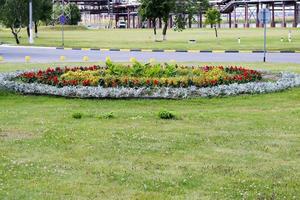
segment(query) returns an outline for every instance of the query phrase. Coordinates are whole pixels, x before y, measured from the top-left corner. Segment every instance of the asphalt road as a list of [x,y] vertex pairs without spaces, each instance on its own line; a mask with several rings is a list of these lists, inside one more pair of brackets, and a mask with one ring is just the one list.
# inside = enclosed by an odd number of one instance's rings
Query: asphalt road
[[[110,56],[113,61],[118,62],[127,62],[133,57],[140,61],[146,62],[153,58],[158,61],[165,62],[172,60],[179,62],[261,62],[263,59],[263,53],[203,53],[169,52],[129,52],[101,51],[67,50],[62,50],[53,48],[35,47],[22,47],[4,46],[0,46],[0,56],[4,57],[4,62],[25,62],[25,56],[31,56],[31,61],[29,62],[40,63],[61,62],[60,57],[65,55],[65,62],[82,62],[84,56],[88,56],[90,62],[104,61],[107,56]],[[274,62],[278,63],[282,62],[295,63],[300,63],[300,53],[267,53],[267,62]]]

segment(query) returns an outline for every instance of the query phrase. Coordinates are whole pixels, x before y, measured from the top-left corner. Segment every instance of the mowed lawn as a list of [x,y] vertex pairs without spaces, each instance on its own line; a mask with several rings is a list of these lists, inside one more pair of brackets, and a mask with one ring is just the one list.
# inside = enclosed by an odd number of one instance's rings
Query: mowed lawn
[[[219,50],[263,50],[263,29],[249,28],[251,29],[219,29],[219,39],[215,39],[215,34],[213,29],[195,29],[185,30],[181,32],[176,32],[172,30],[168,30],[168,41],[160,42],[153,42],[153,31],[150,29],[137,30],[139,29],[123,30],[116,29],[112,30],[72,30],[72,28],[68,28],[65,32],[65,47],[108,48],[131,48],[154,49],[174,49]],[[300,29],[286,28],[287,29],[277,28],[268,29],[268,35],[267,44],[268,50],[295,50],[300,51]],[[39,39],[35,39],[35,45],[44,46],[61,46],[61,32],[59,27],[52,29],[40,27]],[[0,42],[15,44],[14,38],[9,30],[0,30]],[[24,28],[21,33],[21,45],[28,45],[28,39]],[[292,42],[288,42],[288,33],[290,29],[292,33]],[[190,40],[197,40],[197,43],[193,44],[188,42]],[[158,38],[162,38],[160,29]],[[241,38],[241,44],[238,43],[238,38]],[[283,38],[284,42],[281,42],[281,38]]]
[[[0,199],[206,199],[300,199],[300,87],[279,93],[258,95],[246,95],[235,97],[204,99],[170,100],[91,100],[71,99],[43,96],[24,96],[0,90]],[[253,66],[253,68],[270,69],[277,71],[286,70],[300,73],[300,65],[292,64],[273,64],[245,63],[244,66]],[[0,64],[0,72],[45,67],[49,65],[25,64]],[[177,120],[160,120],[157,115],[160,110],[173,111],[178,116]],[[84,114],[82,119],[72,119],[72,113],[80,112]],[[97,118],[111,112],[115,117],[111,119]]]

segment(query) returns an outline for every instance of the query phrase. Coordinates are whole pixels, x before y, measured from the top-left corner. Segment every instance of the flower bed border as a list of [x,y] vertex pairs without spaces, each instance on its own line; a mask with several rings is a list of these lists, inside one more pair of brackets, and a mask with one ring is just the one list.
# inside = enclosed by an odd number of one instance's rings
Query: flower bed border
[[0,73],[0,89],[3,89],[23,94],[47,95],[67,97],[78,98],[112,98],[116,99],[121,98],[157,98],[176,99],[198,97],[211,97],[232,96],[242,94],[258,94],[276,92],[300,86],[300,75],[295,73],[285,72],[280,73],[280,78],[275,82],[252,82],[240,84],[220,85],[212,87],[199,88],[192,86],[185,88],[159,87],[152,88],[146,87],[131,88],[127,87],[105,88],[100,86],[96,87],[86,86],[68,86],[59,88],[54,86],[44,84],[32,83],[25,83],[13,81],[12,80],[26,71],[17,71],[19,72]]

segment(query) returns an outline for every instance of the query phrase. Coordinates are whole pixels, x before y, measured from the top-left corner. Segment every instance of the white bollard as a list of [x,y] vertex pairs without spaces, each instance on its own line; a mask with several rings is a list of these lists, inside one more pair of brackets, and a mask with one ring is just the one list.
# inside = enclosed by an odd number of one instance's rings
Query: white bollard
[[292,42],[292,39],[291,30],[289,30],[288,37],[288,41],[291,42]]

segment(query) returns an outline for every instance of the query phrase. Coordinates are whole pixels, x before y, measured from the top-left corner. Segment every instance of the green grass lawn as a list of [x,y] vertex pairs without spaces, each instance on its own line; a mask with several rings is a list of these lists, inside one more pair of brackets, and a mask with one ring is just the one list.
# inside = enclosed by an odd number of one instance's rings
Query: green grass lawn
[[[300,100],[300,87],[283,92],[260,95],[247,95],[235,97],[204,99],[170,100],[91,100],[71,99],[43,96],[24,96],[0,90],[0,199],[206,199],[300,199]],[[274,64],[246,63],[242,66],[280,71],[286,70],[300,73],[300,64]],[[0,64],[0,72],[45,67],[49,65],[25,64]],[[176,120],[160,120],[157,115],[160,110],[173,111],[178,116]],[[72,114],[77,112],[84,113],[83,119],[77,120],[72,118]],[[111,112],[115,117],[111,119],[97,118]]]
[[[173,30],[169,30],[168,35],[168,41],[162,42],[153,42],[153,31],[149,29],[140,30],[136,29],[126,30],[69,30],[65,31],[65,47],[72,47],[105,48],[133,48],[156,49],[185,49],[208,50],[259,50],[263,49],[263,29],[251,28],[253,29],[220,29],[219,32],[220,38],[216,40],[213,29],[196,29],[186,30],[182,32],[174,32]],[[274,28],[272,29],[268,29],[268,50],[300,50],[300,29],[291,29]],[[61,31],[58,29],[51,30],[47,28],[41,28],[39,38],[35,40],[35,45],[50,46],[61,46]],[[10,43],[14,44],[15,42],[9,30],[0,30],[0,42]],[[28,45],[28,41],[25,29],[21,32],[21,45]],[[292,42],[288,42],[288,30],[292,30]],[[198,40],[196,44],[187,43],[192,39]],[[238,44],[238,38],[241,37],[241,44]],[[284,42],[280,42],[282,36],[284,38]],[[161,34],[161,30],[159,30],[159,34]]]

